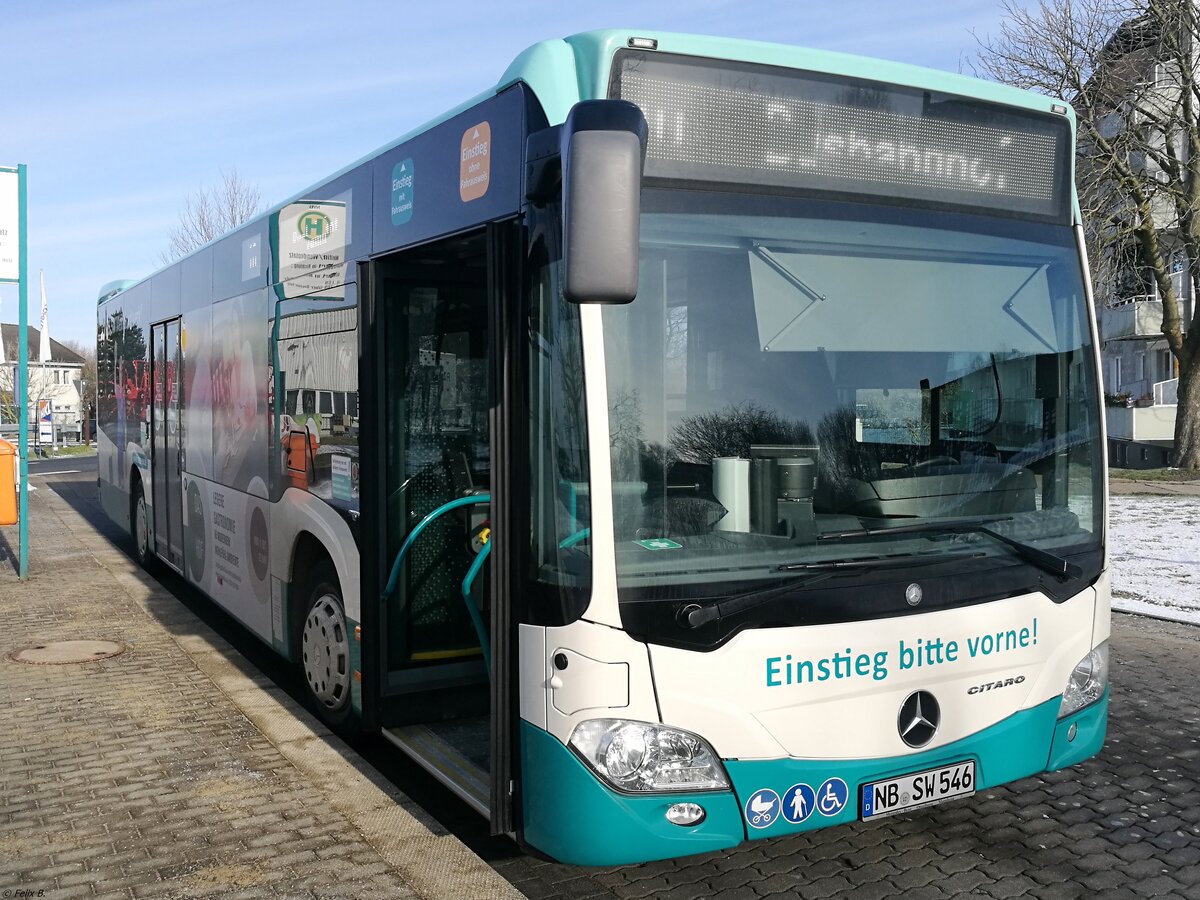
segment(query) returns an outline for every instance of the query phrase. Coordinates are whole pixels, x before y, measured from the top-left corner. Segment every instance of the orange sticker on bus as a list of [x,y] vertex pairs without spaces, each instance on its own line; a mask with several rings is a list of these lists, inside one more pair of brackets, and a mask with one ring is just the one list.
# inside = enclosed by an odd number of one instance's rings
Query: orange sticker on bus
[[483,197],[487,192],[490,180],[490,124],[485,121],[467,129],[463,134],[460,151],[460,198],[465,202]]

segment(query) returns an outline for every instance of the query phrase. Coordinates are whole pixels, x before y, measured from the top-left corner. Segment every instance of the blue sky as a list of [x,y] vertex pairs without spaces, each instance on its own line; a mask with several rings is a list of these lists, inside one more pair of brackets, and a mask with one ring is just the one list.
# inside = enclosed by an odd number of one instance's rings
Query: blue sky
[[[996,0],[899,3],[894,0],[693,0],[657,3],[610,0],[591,4],[529,0],[521,4],[360,0],[318,3],[241,0],[10,0],[0,5],[0,54],[6,74],[0,94],[0,165],[29,165],[30,322],[37,324],[37,271],[44,269],[51,331],[56,339],[93,343],[95,301],[100,285],[119,277],[140,278],[154,271],[187,195],[219,182],[221,170],[233,168],[260,191],[265,205],[284,199],[493,84],[520,50],[540,40],[603,27],[694,32],[773,41],[874,56],[954,71],[976,45],[971,32],[994,32],[1002,14]],[[0,320],[17,321],[17,291],[12,285],[0,287]]]

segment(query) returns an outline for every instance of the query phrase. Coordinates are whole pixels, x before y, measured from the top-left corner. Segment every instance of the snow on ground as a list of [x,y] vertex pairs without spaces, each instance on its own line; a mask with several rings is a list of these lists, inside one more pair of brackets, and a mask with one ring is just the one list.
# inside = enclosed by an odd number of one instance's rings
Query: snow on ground
[[1200,625],[1200,496],[1178,497],[1142,495],[1112,495],[1110,501],[1110,521],[1109,540],[1112,589],[1112,607],[1117,610],[1161,617]]

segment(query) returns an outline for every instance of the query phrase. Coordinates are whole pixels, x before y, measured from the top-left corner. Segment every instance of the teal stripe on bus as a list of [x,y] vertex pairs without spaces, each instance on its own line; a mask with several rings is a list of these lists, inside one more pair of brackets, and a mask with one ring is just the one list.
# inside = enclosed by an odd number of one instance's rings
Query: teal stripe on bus
[[[551,734],[522,720],[521,743],[526,842],[560,861],[580,865],[619,865],[727,849],[751,838],[780,836],[858,820],[861,784],[969,759],[976,760],[977,790],[984,790],[1029,776],[1079,763],[1097,753],[1103,742],[1107,718],[1108,692],[1097,703],[1061,720],[1056,719],[1061,699],[1056,697],[961,740],[924,753],[882,758],[839,760],[728,760],[724,763],[736,790],[638,796],[621,794],[605,786],[579,758]],[[781,796],[793,785],[805,782],[815,790],[829,777],[842,778],[850,788],[845,809],[832,816],[812,815],[803,824],[791,825],[781,816],[764,829],[746,827],[742,807],[755,792],[769,788]],[[697,827],[681,827],[666,822],[665,809],[675,802],[694,802],[705,808],[708,817]]]

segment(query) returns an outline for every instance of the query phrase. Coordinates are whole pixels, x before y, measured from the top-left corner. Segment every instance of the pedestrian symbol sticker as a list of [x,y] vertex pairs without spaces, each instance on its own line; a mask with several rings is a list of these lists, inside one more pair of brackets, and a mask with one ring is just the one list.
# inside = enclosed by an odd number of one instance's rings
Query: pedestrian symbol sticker
[[841,812],[847,803],[848,795],[848,787],[842,779],[834,777],[826,780],[817,791],[816,800],[817,808],[823,816],[834,816]]
[[780,812],[780,796],[772,789],[762,789],[750,796],[745,807],[745,814],[747,822],[754,828],[765,828],[772,824],[778,817]]
[[786,791],[782,798],[782,815],[788,822],[799,824],[805,821],[813,812],[816,802],[816,794],[811,786],[801,783],[793,786]]

